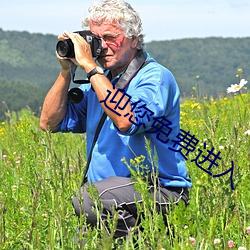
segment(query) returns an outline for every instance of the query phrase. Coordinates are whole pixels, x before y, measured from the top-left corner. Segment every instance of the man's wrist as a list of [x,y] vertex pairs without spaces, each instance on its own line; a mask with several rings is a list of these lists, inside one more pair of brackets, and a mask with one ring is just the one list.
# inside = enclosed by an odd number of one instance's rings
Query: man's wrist
[[100,66],[97,66],[95,67],[87,73],[87,78],[90,80],[91,77],[97,74],[102,75],[104,75],[104,71],[103,70]]
[[70,69],[62,69],[60,73],[62,77],[66,78],[70,78]]

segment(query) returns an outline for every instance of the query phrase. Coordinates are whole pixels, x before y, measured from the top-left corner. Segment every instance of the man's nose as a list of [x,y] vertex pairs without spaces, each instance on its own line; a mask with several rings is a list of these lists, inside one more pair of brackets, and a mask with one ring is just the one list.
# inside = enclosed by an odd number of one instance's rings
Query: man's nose
[[107,49],[108,47],[108,46],[104,39],[102,37],[101,39],[102,43],[102,47],[103,49]]

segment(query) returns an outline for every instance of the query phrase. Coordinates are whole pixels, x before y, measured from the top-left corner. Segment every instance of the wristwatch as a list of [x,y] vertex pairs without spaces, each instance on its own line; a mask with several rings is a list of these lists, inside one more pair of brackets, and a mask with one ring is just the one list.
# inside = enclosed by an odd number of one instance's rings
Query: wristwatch
[[98,66],[95,67],[97,68],[92,69],[88,74],[87,72],[87,77],[90,81],[90,79],[93,75],[98,74],[104,75],[104,72],[102,68]]

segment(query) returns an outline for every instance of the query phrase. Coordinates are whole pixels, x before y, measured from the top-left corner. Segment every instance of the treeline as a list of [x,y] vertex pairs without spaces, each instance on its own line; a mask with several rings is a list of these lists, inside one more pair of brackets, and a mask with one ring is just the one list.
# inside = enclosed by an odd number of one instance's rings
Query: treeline
[[55,80],[58,72],[60,68],[57,60],[55,56],[55,45],[57,41],[57,37],[53,35],[33,34],[27,32],[7,31],[0,30],[0,120],[4,120],[6,111],[17,111],[23,108],[28,107],[37,114],[39,114],[43,100],[48,90]]
[[32,110],[36,115],[39,115],[41,108],[42,103],[45,97],[46,91],[41,89],[37,86],[29,82],[21,81],[12,81],[0,80],[0,96],[1,101],[0,112],[0,121],[6,119],[6,113],[13,111],[18,111],[23,108],[28,108]]
[[[212,38],[196,39],[186,39],[167,41],[152,42],[146,45],[147,50],[161,63],[170,69],[174,74],[177,80],[183,95],[191,96],[189,95],[193,92],[193,87],[196,87],[196,95],[201,96],[212,96],[216,98],[226,93],[226,88],[232,84],[237,83],[240,77],[250,79],[250,38],[220,38],[210,37]],[[244,71],[239,75],[238,69],[242,69]]]
[[[175,76],[180,88],[183,97],[187,97],[194,93],[197,96],[213,96],[214,98],[226,94],[226,89],[230,84],[237,83],[236,73],[238,68],[242,68],[244,73],[240,76],[250,80],[250,38],[211,38],[195,39],[185,39],[165,41],[154,41],[146,44],[146,49],[151,56],[171,70]],[[53,35],[33,34],[27,32],[7,31],[0,30],[0,116],[0,120],[4,118],[4,114],[7,110],[16,111],[24,107],[30,107],[34,112],[38,113],[40,109],[46,93],[55,80],[59,71],[60,67],[55,56],[55,46],[57,41],[57,37]]]

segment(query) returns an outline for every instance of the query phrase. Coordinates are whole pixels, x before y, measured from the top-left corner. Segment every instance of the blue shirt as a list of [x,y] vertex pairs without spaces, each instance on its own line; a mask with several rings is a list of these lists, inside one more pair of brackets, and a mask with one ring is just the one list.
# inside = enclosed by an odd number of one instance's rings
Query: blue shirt
[[[111,119],[107,117],[104,123],[93,151],[88,173],[88,182],[94,182],[99,181],[111,176],[117,176],[130,177],[130,171],[121,159],[125,158],[128,163],[137,156],[143,155],[146,157],[143,165],[147,165],[151,170],[152,164],[146,148],[145,138],[149,140],[152,154],[157,153],[157,156],[151,156],[158,161],[157,165],[160,183],[164,186],[185,187],[191,187],[191,181],[187,176],[187,170],[185,162],[180,152],[176,152],[169,149],[169,147],[173,148],[174,142],[171,140],[178,140],[176,137],[179,133],[180,106],[179,99],[180,92],[176,82],[171,72],[147,55],[148,64],[137,72],[125,89],[126,96],[130,97],[131,104],[139,103],[133,106],[135,121],[127,132],[123,133],[117,129]],[[83,133],[86,132],[87,138],[87,155],[89,155],[90,150],[97,126],[102,115],[103,111],[94,91],[91,88],[91,84],[84,84],[79,87],[83,90],[84,96],[83,100],[77,104],[68,102],[67,112],[65,117],[58,127],[58,131],[67,132]],[[118,81],[119,75],[111,82],[114,84]],[[116,89],[109,96],[114,96]],[[179,146],[176,144],[174,148],[178,150]],[[146,110],[141,106],[145,103]],[[119,108],[115,110],[119,113]],[[129,118],[132,113],[127,116]]]

